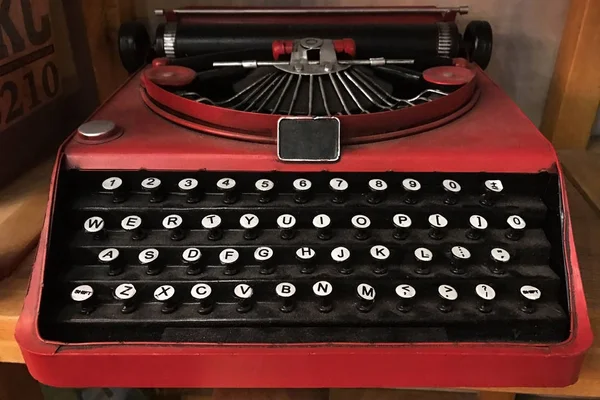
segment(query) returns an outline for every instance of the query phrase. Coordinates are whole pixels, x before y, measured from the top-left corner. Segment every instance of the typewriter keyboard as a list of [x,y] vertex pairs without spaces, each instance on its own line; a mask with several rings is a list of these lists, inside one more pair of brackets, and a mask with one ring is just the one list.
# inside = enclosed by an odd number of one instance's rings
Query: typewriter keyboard
[[39,322],[40,333],[43,339],[71,343],[100,342],[290,343],[344,342],[348,343],[481,342],[549,343],[564,341],[569,335],[569,313],[562,241],[558,178],[552,174],[339,173],[106,171],[63,170],[59,176],[52,219]]

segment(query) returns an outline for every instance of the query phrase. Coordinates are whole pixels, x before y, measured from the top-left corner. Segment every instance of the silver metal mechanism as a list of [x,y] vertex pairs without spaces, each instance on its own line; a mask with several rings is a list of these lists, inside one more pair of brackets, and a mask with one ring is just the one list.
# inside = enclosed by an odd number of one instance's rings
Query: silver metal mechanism
[[173,22],[168,22],[170,23],[165,24],[163,36],[163,44],[164,50],[166,57],[171,58],[175,58],[176,54],[175,53],[175,48],[176,36],[177,24]]
[[116,130],[116,126],[114,122],[107,120],[93,120],[95,121],[90,121],[83,124],[78,128],[78,134],[86,138],[91,139],[100,139],[112,135]]
[[[416,62],[412,59],[396,59],[374,58],[362,60],[338,60],[337,63],[341,66],[363,65],[368,66],[393,65],[410,65]],[[268,61],[247,60],[243,61],[238,61],[216,62],[212,63],[214,67],[235,67],[254,68],[267,66],[284,67],[289,65],[290,61]],[[306,65],[318,65],[321,61],[308,61]],[[294,71],[294,73],[299,73],[298,71]],[[283,70],[285,68],[279,68]]]
[[[325,40],[316,38],[306,38],[294,41],[291,55],[289,63],[275,66],[277,68],[290,73],[294,73],[306,75],[319,75],[342,71],[350,66],[344,65],[338,63],[337,57],[333,41],[329,39]],[[319,51],[319,60],[313,63],[309,63],[309,51]]]
[[438,31],[438,37],[437,52],[438,56],[443,57],[449,58],[450,57],[452,42],[453,42],[450,27],[448,23],[437,23]]
[[202,14],[209,15],[240,14],[244,15],[257,14],[277,14],[281,15],[294,14],[310,14],[314,15],[325,14],[357,14],[366,13],[371,14],[375,13],[396,14],[427,13],[446,13],[455,12],[461,15],[469,13],[469,6],[458,6],[456,7],[383,7],[363,8],[359,7],[317,8],[308,9],[302,8],[293,8],[289,7],[281,8],[214,8],[174,9],[175,10],[155,9],[153,13],[157,16],[162,16],[169,12],[179,15],[197,15]]

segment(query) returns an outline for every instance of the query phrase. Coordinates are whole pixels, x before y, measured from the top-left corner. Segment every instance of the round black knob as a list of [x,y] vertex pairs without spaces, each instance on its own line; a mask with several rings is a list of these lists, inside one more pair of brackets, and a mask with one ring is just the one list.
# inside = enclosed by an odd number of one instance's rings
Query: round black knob
[[353,269],[349,262],[350,256],[350,250],[345,247],[340,246],[332,250],[331,257],[334,262],[337,266],[338,271],[343,274],[348,274],[352,273]]
[[168,230],[170,234],[169,236],[171,240],[175,241],[179,241],[185,238],[185,232],[183,228],[183,218],[179,215],[173,214],[165,217],[162,222],[164,228]]
[[492,302],[496,296],[495,290],[490,286],[486,284],[478,284],[475,289],[476,294],[479,300],[477,308],[483,313],[487,313],[492,311]]
[[201,220],[201,224],[203,228],[208,230],[207,239],[213,241],[218,240],[222,238],[222,232],[221,225],[222,221],[221,217],[215,214],[211,214],[206,216]]
[[295,307],[295,303],[294,296],[296,292],[296,287],[291,283],[284,282],[277,285],[275,290],[277,295],[281,301],[280,311],[285,312],[291,312]]
[[470,251],[466,248],[462,246],[453,246],[451,249],[451,272],[455,274],[464,274],[465,272],[464,267],[470,259],[471,255]]
[[198,300],[198,307],[197,311],[201,314],[207,314],[211,312],[214,307],[214,303],[211,297],[212,291],[211,286],[205,283],[200,283],[193,286],[191,290],[191,295],[194,299]]
[[94,289],[89,285],[79,285],[72,290],[71,295],[72,300],[80,305],[80,312],[83,314],[90,314],[95,308],[95,304]]
[[105,224],[104,220],[98,216],[93,216],[87,219],[86,219],[83,225],[84,227],[84,231],[89,234],[95,239],[103,239],[106,237]]
[[252,301],[253,293],[253,288],[246,284],[238,284],[234,289],[234,295],[238,301],[237,306],[235,310],[241,313],[245,313],[251,310],[253,305],[253,299]]
[[318,300],[318,311],[325,313],[330,312],[333,308],[333,304],[331,299],[331,295],[333,290],[332,286],[329,282],[325,281],[319,281],[313,285],[313,293],[317,296]]
[[420,247],[414,251],[414,255],[417,262],[417,266],[415,272],[421,275],[425,275],[430,273],[430,266],[433,259],[433,255],[432,251],[424,247]]
[[280,237],[285,240],[291,240],[295,235],[295,230],[294,228],[296,223],[296,219],[293,215],[289,214],[281,214],[277,219],[277,224],[280,230]]
[[503,274],[505,270],[505,265],[509,262],[511,257],[509,252],[502,248],[493,248],[490,253],[493,263],[491,271],[496,274]]
[[402,181],[402,186],[404,190],[405,194],[404,198],[404,202],[408,204],[416,204],[418,201],[418,194],[421,189],[421,185],[419,181],[411,178],[407,178]]
[[512,215],[508,217],[507,222],[509,228],[505,236],[511,240],[519,240],[523,235],[525,231],[526,224],[524,219],[517,215]]
[[498,180],[486,180],[484,183],[484,192],[480,200],[481,205],[491,206],[495,204],[500,196],[504,188],[503,187],[502,181]]
[[366,216],[362,215],[356,215],[352,217],[351,222],[356,231],[355,234],[355,238],[359,240],[366,240],[370,235],[368,228],[370,227],[371,223],[370,219]]
[[387,272],[387,268],[389,261],[391,253],[388,247],[381,245],[376,245],[370,248],[370,254],[374,262],[374,267],[373,272],[377,274],[383,274]]
[[399,299],[397,305],[397,309],[402,312],[409,312],[412,308],[412,304],[413,300],[416,295],[416,291],[413,286],[406,284],[401,284],[396,287],[395,291]]
[[341,178],[334,178],[330,180],[329,185],[330,190],[333,192],[332,202],[339,204],[343,203],[346,199],[347,192],[349,185],[347,181]]
[[274,190],[275,186],[274,182],[268,179],[260,179],[255,182],[255,187],[259,195],[258,201],[262,204],[268,203],[273,200],[274,194]]
[[466,58],[479,65],[482,69],[486,69],[491,59],[493,43],[493,34],[491,25],[486,21],[479,20],[475,21],[472,21],[466,26],[463,37],[464,49]]
[[372,310],[374,306],[376,293],[375,289],[371,285],[364,283],[362,283],[357,286],[357,294],[359,298],[359,302],[356,308],[361,312],[368,312]]
[[372,204],[377,204],[384,200],[386,192],[388,185],[384,180],[380,179],[372,179],[368,181],[369,190],[370,190],[367,196],[367,201]]
[[252,214],[244,214],[240,219],[240,224],[244,232],[243,237],[247,240],[253,240],[257,238],[259,233],[258,228],[259,223],[259,219],[256,215]]
[[118,177],[109,177],[102,182],[102,186],[103,190],[108,192],[112,194],[112,201],[115,203],[121,203],[127,199],[127,193],[125,189],[123,180]]
[[117,276],[123,272],[124,265],[119,258],[120,254],[119,250],[115,248],[108,248],[103,250],[99,253],[98,258],[99,262],[103,264],[108,265],[108,276]]
[[217,183],[217,189],[224,194],[222,199],[223,203],[228,204],[233,204],[237,201],[238,197],[236,187],[237,187],[235,179],[230,178],[221,178]]
[[431,228],[429,232],[429,236],[433,239],[438,240],[442,239],[445,235],[446,228],[448,225],[448,220],[443,216],[439,214],[433,214],[429,216],[428,221]]
[[441,300],[439,306],[438,304],[438,309],[443,312],[450,312],[453,307],[452,303],[458,299],[458,294],[457,290],[453,287],[449,285],[443,284],[438,287],[438,294]]
[[138,259],[141,265],[146,266],[146,274],[151,275],[158,275],[162,271],[163,267],[162,263],[159,260],[159,251],[153,248],[149,248],[141,251],[138,256]]
[[296,250],[296,256],[297,260],[301,262],[301,273],[305,274],[309,274],[314,272],[315,268],[315,260],[316,252],[312,248],[306,247],[302,247]]
[[223,271],[223,275],[234,275],[238,273],[237,262],[239,259],[239,253],[237,250],[228,248],[223,250],[219,255],[220,264],[225,267]]
[[394,230],[393,237],[398,240],[402,240],[407,238],[409,234],[409,229],[412,224],[411,218],[407,215],[403,214],[396,214],[393,218],[393,223],[395,228]]
[[118,34],[119,42],[119,54],[121,62],[126,71],[131,74],[135,72],[148,62],[152,52],[151,40],[144,24],[136,21],[128,21],[121,24]]
[[165,197],[165,194],[162,187],[162,183],[160,179],[155,177],[150,177],[143,180],[141,184],[142,191],[150,193],[149,201],[152,203],[157,203],[163,201]]
[[301,204],[306,203],[310,198],[310,193],[312,185],[311,180],[300,178],[293,181],[293,187],[295,192],[294,197],[294,202]]
[[201,261],[202,257],[202,253],[200,249],[194,248],[188,248],[183,251],[182,256],[182,260],[185,265],[187,265],[186,274],[189,275],[196,275],[201,273],[203,269],[203,266]]
[[460,184],[453,180],[447,179],[442,182],[442,185],[446,194],[444,201],[445,204],[452,205],[457,204],[461,190]]
[[186,194],[186,203],[197,203],[200,199],[200,194],[198,189],[199,185],[198,179],[190,178],[183,178],[178,184],[179,189],[182,193]]
[[466,237],[473,240],[477,240],[483,237],[485,232],[488,227],[488,223],[486,219],[479,215],[472,215],[469,219],[469,228],[466,233]]
[[536,287],[529,285],[525,285],[520,288],[520,292],[522,299],[521,311],[528,313],[533,313],[536,308],[535,303],[540,299],[541,295],[541,290]]
[[323,240],[328,240],[332,237],[331,220],[329,216],[325,214],[320,214],[315,216],[313,220],[313,225],[317,230],[317,235],[318,239]]
[[266,275],[272,274],[275,270],[275,266],[273,262],[273,258],[274,252],[272,248],[268,247],[258,247],[254,253],[254,257],[257,262],[260,266],[259,274]]
[[170,285],[160,285],[154,292],[154,298],[158,301],[162,303],[161,312],[166,314],[174,312],[177,308],[177,304],[175,300],[175,288]]
[[137,307],[137,302],[135,298],[137,291],[134,285],[130,283],[123,283],[116,287],[113,293],[114,298],[122,301],[121,313],[126,314],[133,312]]

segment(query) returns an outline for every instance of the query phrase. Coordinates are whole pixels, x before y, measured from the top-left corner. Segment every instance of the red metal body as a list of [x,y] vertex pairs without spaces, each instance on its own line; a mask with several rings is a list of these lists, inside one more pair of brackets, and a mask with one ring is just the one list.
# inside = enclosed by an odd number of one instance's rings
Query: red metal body
[[217,170],[272,171],[359,171],[536,172],[546,170],[557,171],[564,183],[556,155],[551,145],[503,92],[480,71],[476,70],[474,82],[478,96],[472,98],[473,105],[462,116],[447,120],[416,135],[366,144],[347,145],[343,147],[340,161],[332,164],[306,164],[284,163],[278,160],[275,145],[229,139],[195,131],[174,123],[158,115],[145,105],[140,92],[141,74],[136,75],[93,115],[93,119],[113,120],[124,133],[113,140],[96,144],[73,137],[63,146],[57,159],[45,223],[25,305],[17,327],[16,336],[31,374],[44,383],[55,386],[182,387],[442,387],[565,386],[576,381],[586,349],[591,345],[592,337],[571,228],[566,192],[562,190],[565,248],[571,317],[571,335],[565,342],[551,345],[486,343],[339,344],[335,343],[285,344],[151,343],[96,343],[76,344],[49,342],[40,337],[37,326],[43,271],[58,168],[62,164],[86,170],[102,169]]

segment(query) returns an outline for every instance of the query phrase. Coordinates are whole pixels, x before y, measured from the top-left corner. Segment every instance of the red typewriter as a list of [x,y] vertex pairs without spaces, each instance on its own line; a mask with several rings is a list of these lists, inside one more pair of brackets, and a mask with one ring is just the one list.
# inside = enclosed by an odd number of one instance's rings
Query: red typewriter
[[564,386],[575,382],[592,338],[572,234],[564,179],[553,147],[498,86],[483,73],[492,53],[492,29],[486,21],[471,21],[461,34],[455,21],[467,8],[408,7],[400,8],[278,8],[272,9],[188,8],[157,12],[165,21],[158,28],[152,45],[146,31],[134,22],[121,26],[121,58],[133,76],[62,146],[56,161],[45,223],[27,297],[15,334],[31,374],[45,384],[72,387],[439,387]]

